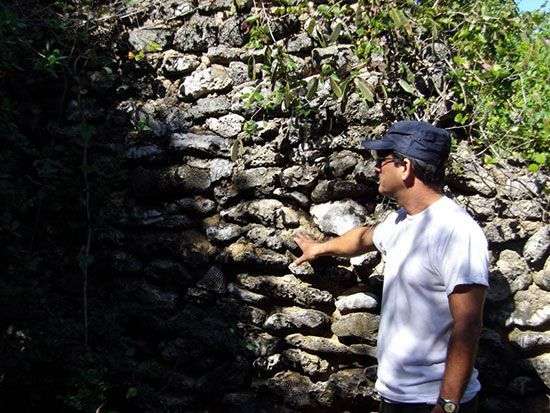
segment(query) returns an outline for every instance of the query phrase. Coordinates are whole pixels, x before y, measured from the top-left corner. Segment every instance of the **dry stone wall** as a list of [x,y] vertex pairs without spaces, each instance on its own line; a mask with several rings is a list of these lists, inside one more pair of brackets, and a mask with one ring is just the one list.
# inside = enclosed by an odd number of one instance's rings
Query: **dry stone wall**
[[[129,30],[128,43],[137,68],[155,79],[157,92],[147,89],[121,102],[117,110],[128,115],[136,128],[127,136],[126,154],[132,183],[127,193],[114,194],[110,207],[112,224],[125,234],[125,241],[109,253],[115,275],[120,278],[120,286],[132,299],[122,320],[134,345],[128,356],[135,360],[132,376],[147,411],[196,411],[206,409],[237,411],[376,411],[372,388],[376,375],[376,333],[378,328],[383,265],[376,251],[350,260],[326,257],[296,268],[289,264],[300,252],[292,238],[300,230],[320,240],[340,234],[358,225],[375,223],[394,205],[378,196],[373,161],[358,149],[363,137],[382,132],[391,123],[390,108],[377,103],[369,108],[352,98],[337,125],[327,126],[327,117],[300,122],[284,113],[256,113],[247,105],[244,93],[271,88],[260,76],[252,80],[248,61],[251,55],[261,62],[261,52],[244,47],[248,34],[244,20],[253,4],[236,5],[228,0],[203,1],[172,0],[167,2],[137,2],[142,17]],[[497,166],[483,166],[463,142],[453,154],[446,193],[466,208],[484,228],[491,248],[491,278],[478,363],[483,390],[481,412],[543,412],[550,383],[550,277],[547,175],[528,173],[511,161]],[[294,16],[282,16],[272,27],[274,38],[286,43],[307,76],[329,56],[344,65],[352,57],[347,46],[317,47]],[[372,61],[374,77],[384,62]],[[319,103],[327,96],[318,90]]]

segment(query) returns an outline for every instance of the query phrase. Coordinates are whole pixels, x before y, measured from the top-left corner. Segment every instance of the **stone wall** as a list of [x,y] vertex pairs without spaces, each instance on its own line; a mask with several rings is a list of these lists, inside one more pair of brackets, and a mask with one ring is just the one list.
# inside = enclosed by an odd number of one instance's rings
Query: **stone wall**
[[[119,104],[118,111],[128,115],[135,126],[125,140],[132,187],[114,195],[105,210],[124,242],[106,241],[111,272],[123,298],[115,307],[128,344],[128,384],[138,389],[136,399],[146,411],[195,411],[206,409],[237,411],[376,411],[376,403],[372,398],[376,369],[375,351],[383,266],[376,251],[350,260],[326,257],[299,267],[289,265],[300,252],[292,238],[300,230],[322,240],[359,225],[376,222],[396,205],[378,196],[373,161],[359,150],[359,143],[366,135],[381,134],[391,122],[391,103],[368,106],[352,97],[346,111],[333,119],[322,106],[317,120],[301,121],[283,112],[259,113],[247,104],[246,93],[270,88],[268,83],[250,77],[250,56],[261,62],[261,51],[245,48],[247,11],[237,11],[230,0],[203,1],[174,0],[157,4],[140,2],[141,14],[127,36],[134,66],[155,81]],[[514,161],[484,167],[463,141],[455,151],[449,170],[447,194],[465,207],[483,227],[491,248],[491,278],[478,363],[483,390],[481,412],[543,412],[550,383],[549,323],[550,315],[550,228],[547,223],[547,175],[528,173]],[[346,61],[346,46],[316,48],[298,20],[289,15],[274,22],[275,37],[286,44],[308,76],[320,68],[323,58]],[[378,62],[372,62],[372,76],[383,70]],[[323,101],[323,88],[319,92],[319,107]]]

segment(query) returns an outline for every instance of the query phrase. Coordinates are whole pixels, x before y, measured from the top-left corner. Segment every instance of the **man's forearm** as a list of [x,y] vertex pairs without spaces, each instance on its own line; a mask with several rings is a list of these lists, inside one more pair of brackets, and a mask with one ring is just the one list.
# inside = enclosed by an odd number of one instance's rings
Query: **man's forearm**
[[478,339],[481,332],[481,323],[470,323],[470,324],[459,326],[454,326],[450,338],[444,375],[440,391],[440,396],[446,399],[457,401],[461,399],[471,376],[472,371],[477,350]]
[[373,227],[357,227],[347,232],[340,236],[319,244],[318,243],[317,250],[318,255],[331,255],[352,257],[353,256],[359,255],[373,249],[373,243],[372,239]]

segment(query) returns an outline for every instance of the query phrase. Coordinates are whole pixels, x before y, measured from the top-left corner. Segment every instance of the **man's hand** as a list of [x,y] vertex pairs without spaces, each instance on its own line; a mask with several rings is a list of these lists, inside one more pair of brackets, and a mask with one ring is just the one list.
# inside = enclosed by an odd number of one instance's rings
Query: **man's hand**
[[309,236],[303,233],[299,233],[295,236],[294,240],[299,247],[302,251],[302,255],[296,259],[293,263],[295,265],[299,265],[307,261],[312,261],[320,255],[319,247],[320,243],[316,241]]

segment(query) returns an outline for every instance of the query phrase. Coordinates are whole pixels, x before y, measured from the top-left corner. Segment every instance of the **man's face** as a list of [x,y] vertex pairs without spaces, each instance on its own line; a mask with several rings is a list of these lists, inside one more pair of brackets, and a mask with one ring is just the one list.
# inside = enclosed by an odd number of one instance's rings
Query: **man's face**
[[379,185],[378,190],[380,194],[390,196],[394,194],[404,186],[401,174],[400,165],[399,161],[396,159],[391,151],[376,151],[373,155],[375,159],[375,169],[379,177]]

